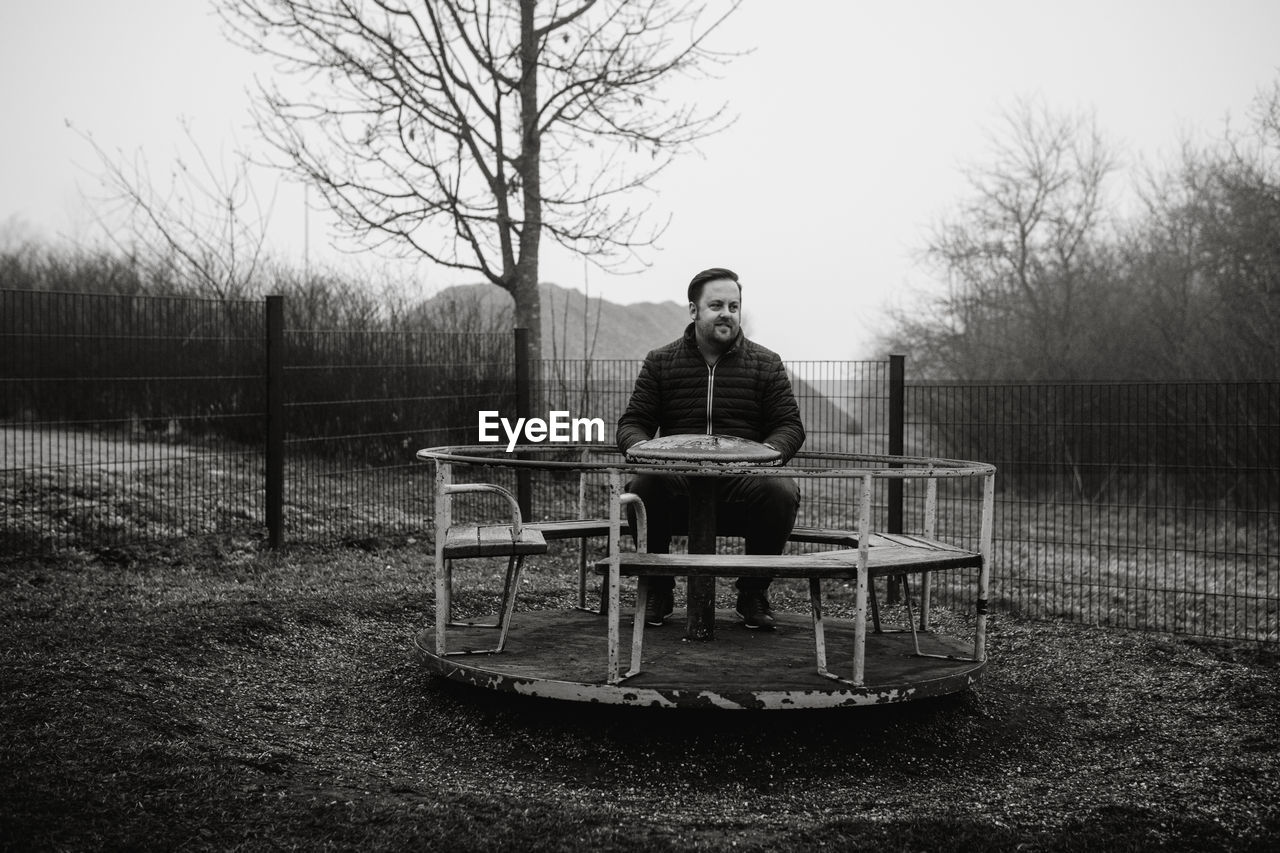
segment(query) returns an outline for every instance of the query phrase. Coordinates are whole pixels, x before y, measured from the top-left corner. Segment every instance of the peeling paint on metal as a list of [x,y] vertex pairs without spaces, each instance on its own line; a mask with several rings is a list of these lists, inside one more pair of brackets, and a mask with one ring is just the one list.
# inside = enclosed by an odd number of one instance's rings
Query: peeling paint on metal
[[784,710],[859,707],[900,703],[967,690],[979,683],[984,664],[977,664],[954,675],[911,684],[854,686],[847,683],[832,681],[830,689],[797,690],[746,690],[739,692],[695,691],[665,688],[644,688],[629,684],[624,688],[614,685],[517,676],[496,671],[500,660],[473,658],[464,663],[430,653],[415,639],[415,648],[430,671],[440,677],[488,690],[566,701],[665,708],[732,710]]

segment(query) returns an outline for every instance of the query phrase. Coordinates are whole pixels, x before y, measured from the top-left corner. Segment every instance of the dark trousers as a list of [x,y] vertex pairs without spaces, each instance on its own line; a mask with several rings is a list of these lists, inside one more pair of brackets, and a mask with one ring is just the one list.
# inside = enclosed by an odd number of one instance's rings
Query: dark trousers
[[[794,525],[800,499],[799,487],[791,477],[745,476],[747,477],[717,477],[717,532],[723,535],[740,535],[745,537],[745,553],[757,555],[781,554]],[[641,497],[648,516],[647,546],[650,553],[669,553],[671,536],[687,534],[689,506],[687,479],[680,475],[637,475],[626,488]],[[752,578],[737,579],[738,590],[766,589],[772,578]],[[650,582],[652,590],[672,590],[675,578],[667,576],[653,576]],[[632,530],[639,530],[634,509],[629,506],[628,511]]]

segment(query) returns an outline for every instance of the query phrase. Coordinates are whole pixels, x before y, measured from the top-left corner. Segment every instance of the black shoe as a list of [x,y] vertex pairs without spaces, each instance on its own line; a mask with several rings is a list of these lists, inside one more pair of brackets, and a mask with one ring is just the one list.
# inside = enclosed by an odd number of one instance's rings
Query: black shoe
[[743,620],[745,626],[750,629],[759,629],[772,630],[776,623],[767,595],[762,589],[752,591],[739,591],[737,601],[737,613]]
[[646,624],[652,626],[660,626],[664,624],[665,618],[674,611],[674,594],[672,590],[650,590],[646,603],[645,616]]

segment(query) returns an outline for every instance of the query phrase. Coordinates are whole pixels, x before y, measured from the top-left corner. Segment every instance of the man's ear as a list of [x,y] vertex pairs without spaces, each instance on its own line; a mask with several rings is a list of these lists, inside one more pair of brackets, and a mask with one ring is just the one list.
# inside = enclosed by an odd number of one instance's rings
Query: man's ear
[[693,320],[697,319],[698,308],[695,302],[689,302],[689,311],[690,319]]

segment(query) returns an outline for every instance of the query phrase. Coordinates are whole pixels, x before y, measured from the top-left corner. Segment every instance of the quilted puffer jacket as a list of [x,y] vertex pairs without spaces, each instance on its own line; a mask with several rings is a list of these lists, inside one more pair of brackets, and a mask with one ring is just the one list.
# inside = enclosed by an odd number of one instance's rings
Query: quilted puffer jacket
[[779,355],[739,334],[736,343],[719,358],[714,366],[708,365],[698,349],[692,322],[681,339],[647,353],[627,408],[617,424],[617,445],[624,453],[632,444],[661,435],[698,433],[726,435],[768,443],[782,453],[784,461],[790,459],[804,443],[805,432],[791,386]]

